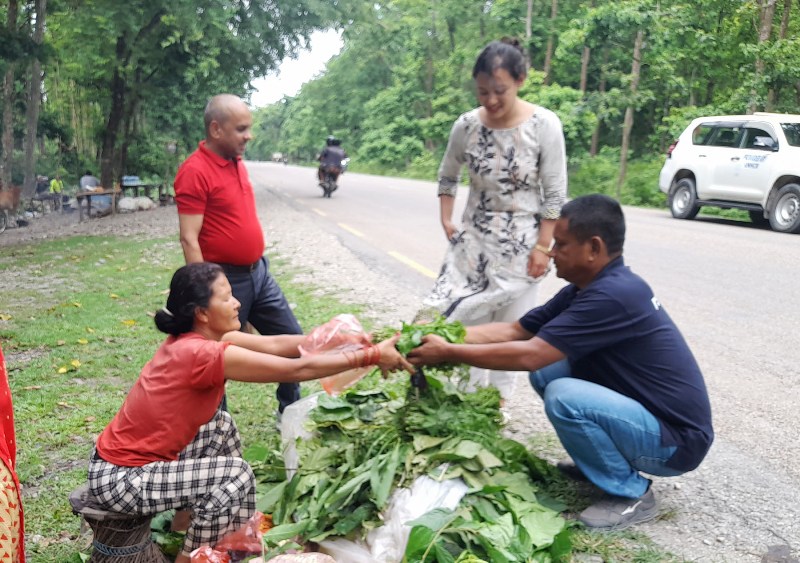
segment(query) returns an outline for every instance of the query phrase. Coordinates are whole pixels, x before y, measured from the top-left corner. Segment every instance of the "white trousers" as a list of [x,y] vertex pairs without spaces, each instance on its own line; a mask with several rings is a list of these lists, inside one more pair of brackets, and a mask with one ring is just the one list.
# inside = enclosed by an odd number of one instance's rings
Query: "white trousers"
[[[467,391],[473,391],[477,388],[491,385],[497,388],[500,393],[501,398],[505,401],[511,398],[514,394],[517,381],[521,375],[527,379],[528,373],[524,371],[503,371],[472,367],[470,371],[470,377]],[[518,320],[537,305],[538,289],[540,284],[536,283],[531,285],[517,300],[502,308],[496,310],[485,316],[465,322],[465,325],[478,325],[493,322],[513,322]]]

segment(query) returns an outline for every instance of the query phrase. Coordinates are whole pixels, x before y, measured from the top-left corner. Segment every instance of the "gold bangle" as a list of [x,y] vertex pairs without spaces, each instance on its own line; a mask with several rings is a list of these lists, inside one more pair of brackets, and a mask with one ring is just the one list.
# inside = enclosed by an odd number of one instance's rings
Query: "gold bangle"
[[549,256],[551,252],[549,248],[544,246],[537,243],[536,245],[535,243],[534,249],[539,251]]

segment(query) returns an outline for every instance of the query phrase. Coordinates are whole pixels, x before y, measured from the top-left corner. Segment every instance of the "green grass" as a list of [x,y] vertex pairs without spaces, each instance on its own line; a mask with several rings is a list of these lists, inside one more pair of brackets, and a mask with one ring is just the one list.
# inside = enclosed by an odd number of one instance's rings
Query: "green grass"
[[[172,239],[74,237],[3,249],[0,268],[5,284],[0,309],[0,340],[7,359],[15,409],[18,449],[18,473],[24,487],[27,551],[31,563],[79,562],[78,551],[88,552],[89,538],[79,536],[79,519],[71,513],[67,498],[70,491],[85,480],[89,454],[94,440],[118,409],[144,363],[148,361],[164,337],[153,325],[152,313],[163,306],[171,274],[183,263],[179,244]],[[260,444],[277,451],[278,438],[274,428],[275,386],[230,382],[228,386],[228,404],[240,430],[245,448]],[[364,308],[343,303],[313,287],[292,282],[298,271],[284,261],[272,260],[272,270],[306,331],[345,311],[360,315]],[[576,552],[601,555],[605,561],[672,561],[668,555],[656,551],[644,537],[634,534],[600,535],[576,532]],[[550,492],[576,511],[589,497],[572,482],[551,483]],[[320,390],[317,382],[302,384],[304,395]],[[557,447],[551,442],[541,441],[531,444],[531,449]]]

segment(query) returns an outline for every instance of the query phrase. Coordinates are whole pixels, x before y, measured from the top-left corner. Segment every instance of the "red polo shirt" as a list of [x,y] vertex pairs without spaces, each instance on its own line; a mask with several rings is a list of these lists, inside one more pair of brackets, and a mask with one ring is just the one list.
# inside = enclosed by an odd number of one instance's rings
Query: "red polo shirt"
[[245,167],[240,157],[233,160],[223,158],[206,147],[204,141],[200,141],[197,150],[186,159],[179,169],[175,179],[175,197],[179,215],[203,215],[203,222],[199,236],[199,245],[205,261],[241,265],[248,265],[257,261],[264,253],[264,236],[256,211],[254,193]]

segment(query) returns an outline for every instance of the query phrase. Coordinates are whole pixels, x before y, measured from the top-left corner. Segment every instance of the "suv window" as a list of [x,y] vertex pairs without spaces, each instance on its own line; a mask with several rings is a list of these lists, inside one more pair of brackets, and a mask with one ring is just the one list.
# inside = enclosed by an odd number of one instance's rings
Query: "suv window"
[[782,123],[781,126],[783,130],[789,144],[796,147],[800,146],[800,123]]
[[706,143],[713,146],[730,147],[738,147],[743,130],[742,126],[734,125],[718,125],[715,129],[708,143]]
[[761,128],[755,127],[748,127],[746,130],[745,145],[744,143],[745,148],[760,150],[771,150],[778,144],[771,132]]
[[692,134],[692,140],[693,144],[698,145],[703,145],[707,144],[710,137],[714,129],[712,125],[708,124],[699,124],[694,130]]

